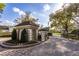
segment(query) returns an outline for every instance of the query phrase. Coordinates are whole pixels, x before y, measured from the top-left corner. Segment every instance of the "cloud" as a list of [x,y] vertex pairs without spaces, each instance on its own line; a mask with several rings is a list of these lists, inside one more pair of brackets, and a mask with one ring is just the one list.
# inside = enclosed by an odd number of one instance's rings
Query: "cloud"
[[60,9],[62,9],[62,5],[63,7],[64,3],[58,3],[54,6],[53,11],[54,12],[55,12]]
[[20,15],[25,15],[25,12],[16,7],[15,8],[14,6],[13,11],[19,14]]
[[20,10],[19,15],[25,15],[25,12],[21,11]]
[[36,18],[38,17],[36,17],[37,13],[38,12],[33,11],[30,15],[31,17]]
[[39,19],[38,22],[38,24],[46,26],[48,25],[47,22],[48,24],[48,19],[50,17],[46,14],[42,12],[38,12],[34,11],[30,14],[37,19]]
[[[62,8],[63,3],[57,3],[53,4],[45,4],[43,5],[43,9],[38,12],[36,11],[32,11],[31,16],[37,19],[38,18],[39,19],[39,23],[44,25],[47,26],[48,24],[49,18],[49,14],[53,12],[57,11],[57,10]],[[20,15],[25,15],[25,12],[16,7],[14,7],[13,10],[14,12],[19,14]]]
[[37,13],[39,17],[42,22],[39,22],[42,24],[46,26],[48,25],[49,19],[49,14],[53,13],[62,8],[62,7],[64,3],[56,3],[54,4],[44,4],[42,11],[42,12]]
[[13,10],[15,12],[19,12],[21,10],[18,8],[14,7]]
[[44,4],[43,8],[43,12],[48,13],[48,14],[52,12],[56,12],[58,10],[63,8],[61,7],[65,4],[63,3],[54,3],[52,4]]
[[16,24],[12,21],[6,20],[5,21],[1,21],[0,25],[5,26],[14,26]]
[[43,7],[43,11],[49,11],[50,9],[50,5],[49,4],[45,4]]

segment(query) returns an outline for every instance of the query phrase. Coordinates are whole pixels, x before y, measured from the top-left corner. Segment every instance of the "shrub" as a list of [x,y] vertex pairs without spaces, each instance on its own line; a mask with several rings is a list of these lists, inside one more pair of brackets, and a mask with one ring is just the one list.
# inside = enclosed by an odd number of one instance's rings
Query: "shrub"
[[64,29],[61,33],[62,38],[63,37],[68,38],[68,34],[70,34],[66,31]]
[[63,37],[68,38],[68,34],[64,33],[60,35]]
[[74,30],[70,33],[72,34],[79,35],[79,29],[75,30]]
[[46,35],[51,36],[52,36],[52,33],[49,33]]
[[15,29],[13,29],[12,34],[12,40],[16,41],[17,39],[17,34]]
[[79,29],[75,29],[77,30],[73,30],[69,35],[70,38],[75,39],[79,39]]

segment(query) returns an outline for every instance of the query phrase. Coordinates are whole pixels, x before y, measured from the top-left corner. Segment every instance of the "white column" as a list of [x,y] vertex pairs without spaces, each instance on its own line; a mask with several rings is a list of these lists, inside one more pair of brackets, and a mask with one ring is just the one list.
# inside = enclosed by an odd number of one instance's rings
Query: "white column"
[[36,30],[36,40],[38,40],[38,30]]
[[45,41],[45,34],[43,30],[41,34],[42,38],[42,41]]
[[19,40],[21,40],[21,37],[22,29],[20,29],[19,34]]
[[28,36],[29,34],[28,38],[29,36],[29,41],[32,41],[32,29],[28,29]]
[[18,38],[18,29],[16,29],[17,35],[17,40]]

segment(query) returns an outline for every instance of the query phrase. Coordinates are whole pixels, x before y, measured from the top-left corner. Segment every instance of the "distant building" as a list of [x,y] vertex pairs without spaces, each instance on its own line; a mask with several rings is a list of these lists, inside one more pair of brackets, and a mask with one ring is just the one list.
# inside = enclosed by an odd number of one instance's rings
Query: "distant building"
[[49,27],[43,27],[39,29],[39,33],[37,33],[41,36],[38,37],[41,37],[41,41],[43,41],[47,40],[48,35],[49,31]]
[[0,25],[0,31],[3,32],[12,32],[13,28],[13,26],[6,26]]

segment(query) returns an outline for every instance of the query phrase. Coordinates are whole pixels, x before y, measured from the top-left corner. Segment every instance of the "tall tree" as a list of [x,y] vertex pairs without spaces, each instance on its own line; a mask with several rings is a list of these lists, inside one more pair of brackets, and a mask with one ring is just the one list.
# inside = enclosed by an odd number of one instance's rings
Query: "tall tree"
[[72,13],[71,15],[70,10],[68,10],[64,8],[62,9],[61,9],[57,11],[56,12],[55,14],[51,13],[53,14],[50,14],[50,21],[54,22],[51,24],[51,28],[52,27],[54,26],[58,28],[59,27],[63,29],[64,29],[64,34],[68,34],[69,30],[73,25],[71,22],[72,20]]
[[79,17],[79,3],[70,3],[68,7],[66,8],[65,8],[68,13],[69,11],[69,14],[71,14],[73,20],[78,24],[79,24],[78,19],[77,21],[76,17]]

